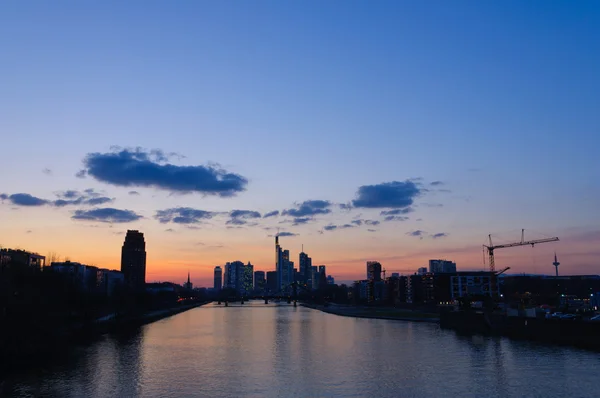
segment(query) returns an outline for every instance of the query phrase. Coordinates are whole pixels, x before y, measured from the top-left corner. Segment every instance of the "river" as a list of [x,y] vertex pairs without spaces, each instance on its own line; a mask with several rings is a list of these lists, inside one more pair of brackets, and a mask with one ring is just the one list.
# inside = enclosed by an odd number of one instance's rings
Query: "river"
[[229,307],[210,304],[144,326],[126,335],[107,335],[85,347],[78,348],[69,361],[11,376],[0,386],[0,395],[28,397],[344,397],[597,397],[600,354],[576,349],[477,336],[459,336],[453,331],[442,330],[435,324],[342,317],[310,309],[285,305],[269,305],[256,301]]

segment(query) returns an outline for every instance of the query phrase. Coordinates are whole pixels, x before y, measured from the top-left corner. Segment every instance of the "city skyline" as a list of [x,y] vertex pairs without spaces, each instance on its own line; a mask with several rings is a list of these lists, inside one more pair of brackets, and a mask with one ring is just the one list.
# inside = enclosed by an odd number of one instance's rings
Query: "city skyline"
[[560,242],[496,252],[497,268],[510,266],[513,273],[554,273],[554,253],[559,254],[561,274],[598,274],[600,216],[596,210],[600,195],[600,161],[596,154],[600,83],[599,6],[592,3],[554,4],[542,13],[534,6],[515,2],[431,7],[421,4],[316,3],[301,5],[261,2],[262,6],[182,3],[176,10],[163,3],[141,7],[131,4],[45,5],[5,4],[0,7],[1,42],[6,55],[0,71],[7,79],[0,100],[0,132],[11,148],[0,157],[0,168],[6,171],[0,191],[0,246],[60,255],[87,264],[118,270],[126,230],[142,230],[146,243],[146,281],[183,281],[190,270],[193,286],[212,286],[214,268],[236,258],[265,272],[274,271],[273,238],[276,234],[298,268],[300,252],[306,250],[315,266],[323,264],[339,283],[364,278],[366,261],[379,261],[388,272],[412,273],[432,259],[452,259],[460,270],[484,270],[482,246],[490,233],[499,242],[519,241],[522,227],[530,237],[559,236]]

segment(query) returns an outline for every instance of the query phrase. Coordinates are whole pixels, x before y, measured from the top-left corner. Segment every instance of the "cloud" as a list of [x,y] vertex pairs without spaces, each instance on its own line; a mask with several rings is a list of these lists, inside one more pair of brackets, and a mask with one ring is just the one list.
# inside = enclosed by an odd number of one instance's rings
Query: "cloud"
[[312,220],[312,218],[308,217],[302,217],[298,218],[294,218],[293,222],[293,226],[305,224]]
[[7,198],[9,201],[15,205],[22,206],[27,206],[32,207],[45,205],[49,203],[48,201],[31,195],[26,193],[16,193],[18,194],[13,194],[9,196],[3,195],[3,198]]
[[213,218],[218,213],[195,209],[187,207],[178,207],[156,211],[154,218],[158,220],[161,223],[167,223],[172,222],[178,224],[193,224],[201,222],[201,220],[205,220]]
[[367,229],[367,231],[371,232],[375,232],[378,230],[372,229]]
[[339,229],[344,229],[357,227],[354,225],[349,224],[337,225],[330,225],[332,224],[323,227],[323,229],[327,231],[331,231]]
[[141,194],[137,191],[129,191],[128,194],[133,196],[134,195],[139,195]]
[[32,230],[27,230],[26,233],[29,234],[33,232]]
[[245,190],[248,181],[245,177],[223,170],[218,164],[193,166],[179,166],[167,163],[169,157],[159,150],[148,151],[138,148],[134,150],[114,148],[112,153],[89,153],[84,159],[84,173],[91,176],[99,181],[118,186],[130,186],[151,187],[177,193],[190,193],[194,192],[223,197],[231,197]]
[[51,176],[53,174],[52,170],[48,168],[45,168],[41,171],[46,175]]
[[414,181],[407,180],[403,182],[394,181],[375,185],[367,185],[359,187],[356,199],[352,201],[353,207],[376,208],[404,208],[413,204],[413,199],[421,193],[421,190]]
[[82,220],[113,223],[124,223],[136,221],[144,217],[130,210],[123,210],[112,208],[97,208],[99,209],[85,210],[76,210],[74,214],[71,218],[75,220]]
[[383,211],[380,212],[380,215],[384,215],[388,216],[393,215],[407,214],[413,212],[414,210],[410,207],[405,207],[407,208],[398,209]]
[[364,221],[366,225],[368,225],[375,226],[380,224],[380,221],[374,220],[366,220]]
[[308,200],[296,205],[296,208],[292,209],[287,209],[282,212],[282,215],[289,215],[295,217],[309,217],[320,214],[326,214],[331,213],[331,202],[324,200]]
[[6,194],[0,194],[0,200],[7,200],[9,196]]
[[294,233],[288,232],[281,232],[277,234],[280,237],[290,237],[297,236],[299,235]]
[[82,179],[86,177],[87,173],[86,174],[86,170],[83,170],[83,169],[79,171],[75,174],[75,177],[80,178]]
[[343,204],[338,204],[339,208],[343,210],[350,210],[352,209],[352,205],[349,203],[345,204],[341,203]]
[[441,181],[434,181],[429,184],[432,186],[440,186],[445,184]]
[[431,235],[431,236],[433,239],[444,238],[442,237],[446,237],[449,235],[446,233],[436,233]]
[[56,193],[58,198],[61,198],[50,203],[57,207],[62,207],[70,205],[86,205],[95,206],[105,204],[114,201],[114,198],[110,198],[102,195],[101,193],[97,192],[92,188],[84,190],[84,193],[74,190],[69,190]]
[[248,222],[242,219],[232,218],[226,222],[226,224],[231,225],[243,225],[247,223]]
[[390,215],[392,216],[386,216],[384,219],[384,221],[388,222],[393,221],[398,221],[403,222],[401,221],[406,221],[410,218],[403,216],[396,216]]
[[266,213],[266,214],[263,215],[263,218],[267,218],[271,217],[278,216],[280,212],[277,210]]
[[362,225],[363,221],[364,220],[358,219],[357,220],[353,220],[350,222],[358,226]]
[[438,189],[437,192],[448,193],[452,193],[452,191],[448,189]]
[[423,237],[426,233],[425,231],[419,230],[414,230],[416,231],[407,232],[406,235],[414,237],[418,237],[419,239],[423,239]]
[[262,218],[260,213],[256,211],[246,210],[232,210],[229,214],[231,218],[244,219]]

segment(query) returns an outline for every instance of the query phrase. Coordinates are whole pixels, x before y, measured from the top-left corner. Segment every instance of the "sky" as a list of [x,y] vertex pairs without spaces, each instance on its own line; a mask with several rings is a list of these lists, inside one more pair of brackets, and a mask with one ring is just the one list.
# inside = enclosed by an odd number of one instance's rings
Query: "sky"
[[189,271],[195,285],[210,287],[213,267],[231,260],[251,261],[259,271],[275,269],[274,234],[296,262],[302,248],[340,282],[364,278],[366,260],[379,260],[387,271],[411,274],[433,257],[457,261],[458,270],[478,270],[487,267],[482,246],[491,234],[494,244],[519,241],[522,227],[528,240],[559,236],[560,242],[496,250],[496,268],[511,267],[511,273],[553,273],[554,251],[558,254],[562,274],[599,274],[600,264],[600,156],[600,3],[593,1],[453,1],[183,1],[5,2],[0,5],[0,148],[0,245],[119,270],[120,250],[128,228],[144,232],[147,252],[147,281],[184,281]]

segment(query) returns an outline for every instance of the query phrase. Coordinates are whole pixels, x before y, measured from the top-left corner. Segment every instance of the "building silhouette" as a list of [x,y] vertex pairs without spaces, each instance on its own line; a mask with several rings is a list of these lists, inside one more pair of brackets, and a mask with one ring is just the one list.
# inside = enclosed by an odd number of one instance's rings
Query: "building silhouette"
[[134,290],[143,290],[145,286],[146,260],[145,242],[143,233],[136,230],[128,230],[122,247],[121,268],[121,272],[123,273],[126,286]]
[[193,289],[193,285],[190,279],[190,274],[188,270],[188,275],[187,282],[185,282],[183,286],[184,286],[185,289],[191,290]]
[[215,266],[214,271],[214,288],[215,292],[220,292],[222,288],[222,268],[219,266]]
[[294,282],[293,266],[293,262],[290,261],[289,250],[283,250],[279,244],[279,238],[277,235],[275,238],[276,260],[277,282],[277,291],[284,291],[288,289],[292,282]]
[[312,260],[303,250],[299,255],[299,281],[308,284],[312,277],[311,273],[312,273],[311,266],[312,268]]
[[277,271],[268,271],[266,274],[266,285],[268,293],[272,294],[277,292],[278,280]]
[[429,273],[456,273],[456,263],[451,261],[444,260],[438,259],[429,260]]
[[263,271],[255,271],[254,274],[254,291],[259,294],[263,294],[265,292],[266,284],[265,272]]
[[367,273],[367,280],[376,282],[381,280],[382,265],[378,262],[376,261],[369,261],[366,263]]

